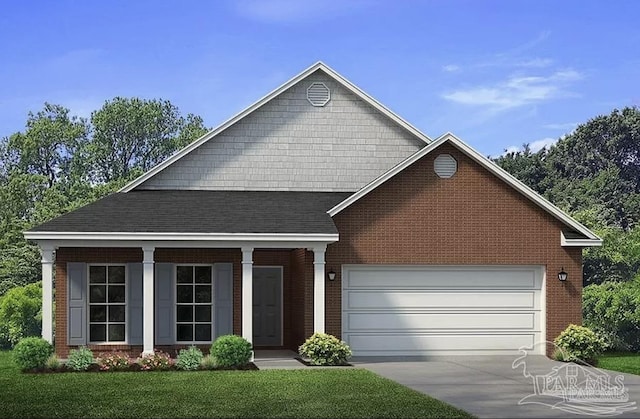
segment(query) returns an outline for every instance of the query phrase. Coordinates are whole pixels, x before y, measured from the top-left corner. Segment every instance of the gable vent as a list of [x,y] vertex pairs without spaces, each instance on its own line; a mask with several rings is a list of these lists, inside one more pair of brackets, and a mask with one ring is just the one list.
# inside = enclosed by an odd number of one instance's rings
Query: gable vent
[[457,169],[457,163],[455,159],[451,155],[447,154],[440,154],[434,161],[434,170],[437,175],[441,178],[450,178],[456,173]]
[[310,103],[314,106],[319,107],[325,106],[329,102],[330,98],[330,91],[328,87],[324,83],[320,82],[314,82],[308,87],[307,92],[307,98]]

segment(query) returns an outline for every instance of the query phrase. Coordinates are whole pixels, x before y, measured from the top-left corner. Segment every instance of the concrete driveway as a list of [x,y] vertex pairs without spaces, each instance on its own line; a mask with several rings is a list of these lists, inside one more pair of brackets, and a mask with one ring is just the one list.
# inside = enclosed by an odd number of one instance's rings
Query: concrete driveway
[[[538,355],[530,355],[519,360],[516,369],[513,365],[518,356],[482,356],[434,357],[424,360],[381,358],[362,358],[351,361],[355,366],[367,369],[382,376],[460,408],[478,417],[505,418],[527,417],[533,418],[600,417],[640,417],[640,376],[589,368],[584,368],[570,364],[560,363]],[[548,395],[554,389],[560,391],[564,387],[583,392],[566,403],[562,397]],[[616,389],[627,389],[628,401],[618,398],[603,400],[607,393],[615,395]],[[597,402],[585,402],[584,391],[589,388],[598,396]],[[616,376],[623,376],[623,382],[616,381]],[[538,395],[534,387],[534,380],[538,383]]]

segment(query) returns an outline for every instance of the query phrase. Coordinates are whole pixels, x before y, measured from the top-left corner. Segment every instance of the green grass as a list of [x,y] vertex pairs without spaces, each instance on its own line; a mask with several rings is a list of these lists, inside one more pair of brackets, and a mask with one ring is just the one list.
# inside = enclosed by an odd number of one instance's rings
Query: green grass
[[606,353],[598,358],[598,363],[596,367],[610,370],[639,375],[640,375],[640,353],[618,352],[612,352],[610,353]]
[[220,417],[371,418],[383,418],[470,417],[467,413],[364,370],[355,368],[325,369],[244,371],[152,372],[22,374],[14,364],[9,352],[0,352],[0,417]]

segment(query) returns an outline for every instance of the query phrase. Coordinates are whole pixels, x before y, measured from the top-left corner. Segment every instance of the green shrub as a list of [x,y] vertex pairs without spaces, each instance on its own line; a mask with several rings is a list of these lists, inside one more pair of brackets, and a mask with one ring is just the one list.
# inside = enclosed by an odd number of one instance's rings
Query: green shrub
[[128,355],[124,353],[118,352],[113,352],[100,357],[95,360],[98,365],[100,370],[105,371],[113,371],[124,370],[128,369],[131,363]]
[[217,338],[210,348],[210,353],[218,367],[227,368],[236,368],[244,366],[250,362],[252,354],[252,347],[250,342],[240,336],[234,335],[225,335]]
[[554,340],[554,344],[560,349],[564,351],[563,358],[564,361],[574,361],[578,362],[582,361],[590,363],[594,362],[596,358],[606,347],[604,340],[589,328],[571,324]]
[[562,362],[568,362],[569,360],[567,356],[567,352],[564,350],[560,348],[556,348],[553,353],[552,355],[552,359]]
[[170,369],[173,363],[170,355],[164,352],[154,350],[153,354],[148,354],[141,356],[138,360],[141,370],[147,371],[156,370],[166,370]]
[[79,348],[71,350],[66,364],[67,367],[75,371],[84,371],[88,370],[91,365],[95,363],[93,352],[88,348],[83,346]]
[[45,367],[51,370],[56,370],[60,368],[62,364],[58,357],[54,354],[50,355],[45,364]]
[[583,317],[584,325],[592,329],[605,339],[612,349],[623,351],[640,351],[640,277],[628,282],[610,282],[599,285],[591,285],[584,288],[583,293]]
[[41,318],[42,296],[41,282],[25,285],[8,290],[0,299],[0,346],[13,346],[22,338],[30,336],[41,336]]
[[208,356],[204,356],[201,362],[201,369],[208,370],[212,370],[216,368],[217,366],[216,362],[214,357],[210,355],[206,355]]
[[20,340],[15,346],[12,352],[13,358],[16,363],[23,371],[45,367],[48,358],[53,354],[54,350],[53,346],[44,339],[36,337],[28,337]]
[[299,347],[299,353],[308,358],[313,365],[342,365],[346,364],[348,359],[352,354],[348,345],[344,342],[331,335],[322,333],[316,333],[306,340],[304,344]]
[[200,368],[201,363],[203,359],[203,354],[200,349],[194,346],[191,346],[187,349],[182,349],[180,350],[176,360],[176,368],[183,370],[196,370]]

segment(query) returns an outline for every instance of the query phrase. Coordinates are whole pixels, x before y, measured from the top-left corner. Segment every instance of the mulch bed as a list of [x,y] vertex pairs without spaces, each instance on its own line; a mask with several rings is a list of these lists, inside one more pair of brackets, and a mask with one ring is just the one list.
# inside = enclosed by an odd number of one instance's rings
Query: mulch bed
[[[92,364],[87,371],[76,371],[63,365],[55,369],[47,368],[32,369],[24,372],[32,374],[40,374],[63,373],[71,372],[88,373],[132,372],[145,372],[164,371],[185,372],[189,371],[179,370],[174,364],[167,369],[159,370],[142,370],[140,364],[134,363],[123,369],[111,370],[101,370],[98,364]],[[232,370],[260,370],[253,362],[251,362],[239,368],[226,368],[202,369],[196,371],[209,371]]]
[[312,367],[353,367],[353,365],[348,363],[337,365],[316,365],[305,359],[300,357],[295,357],[294,359],[307,366]]

